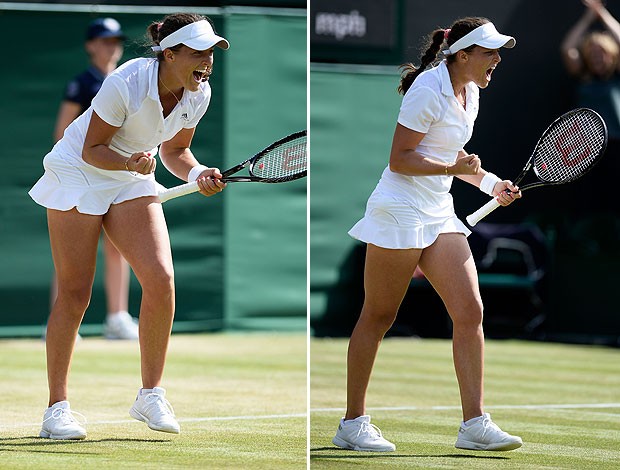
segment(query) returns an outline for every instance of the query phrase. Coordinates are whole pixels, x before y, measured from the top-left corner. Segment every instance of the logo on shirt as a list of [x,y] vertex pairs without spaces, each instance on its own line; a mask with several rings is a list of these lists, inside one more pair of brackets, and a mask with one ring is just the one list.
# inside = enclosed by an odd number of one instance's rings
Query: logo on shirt
[[185,121],[189,121],[189,118],[187,113],[183,113],[181,116],[181,118]]

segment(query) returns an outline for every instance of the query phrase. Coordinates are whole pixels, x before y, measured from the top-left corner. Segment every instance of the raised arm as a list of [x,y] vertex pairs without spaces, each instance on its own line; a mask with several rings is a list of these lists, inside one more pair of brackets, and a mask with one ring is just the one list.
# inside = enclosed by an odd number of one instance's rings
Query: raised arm
[[584,0],[584,4],[588,7],[580,18],[568,32],[561,44],[561,54],[565,67],[570,75],[578,76],[582,70],[583,62],[579,47],[589,28],[597,19],[598,15],[596,11],[588,6]]
[[583,2],[588,8],[596,13],[597,17],[600,21],[605,27],[617,43],[620,45],[620,24],[613,16],[605,7],[600,0],[583,0]]

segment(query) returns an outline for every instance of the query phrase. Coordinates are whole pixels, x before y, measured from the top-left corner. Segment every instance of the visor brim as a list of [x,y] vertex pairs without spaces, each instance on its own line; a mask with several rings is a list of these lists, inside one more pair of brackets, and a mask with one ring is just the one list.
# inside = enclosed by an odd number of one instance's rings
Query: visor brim
[[224,50],[229,49],[230,45],[228,41],[222,37],[216,36],[207,38],[194,38],[184,41],[183,44],[193,49],[201,51],[209,49],[216,46]]
[[502,47],[508,48],[512,48],[516,45],[516,41],[513,37],[499,34],[499,35],[491,37],[486,38],[479,41],[475,42],[476,45],[490,49],[498,49]]

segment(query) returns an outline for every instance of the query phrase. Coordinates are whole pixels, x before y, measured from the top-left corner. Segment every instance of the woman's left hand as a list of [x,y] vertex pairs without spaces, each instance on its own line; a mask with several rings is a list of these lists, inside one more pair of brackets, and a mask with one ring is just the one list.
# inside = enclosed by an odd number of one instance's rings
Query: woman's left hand
[[206,196],[211,196],[222,191],[226,187],[226,183],[221,181],[222,175],[218,168],[208,168],[207,170],[203,171],[200,175],[196,180],[198,184],[200,189],[200,193]]
[[510,180],[504,180],[497,183],[496,184],[493,190],[493,194],[496,198],[499,203],[503,206],[507,206],[513,202],[514,200],[522,197],[522,194],[518,187],[514,185]]

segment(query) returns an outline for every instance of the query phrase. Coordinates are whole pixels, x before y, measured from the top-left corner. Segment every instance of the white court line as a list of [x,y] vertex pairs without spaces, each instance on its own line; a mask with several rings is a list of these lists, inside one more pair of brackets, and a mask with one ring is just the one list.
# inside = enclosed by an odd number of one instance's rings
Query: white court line
[[[529,409],[533,410],[546,409],[585,409],[608,408],[620,408],[620,403],[591,403],[589,404],[550,404],[528,405],[499,405],[484,407],[490,409]],[[433,406],[427,407],[405,406],[399,407],[379,407],[367,408],[368,411],[401,411],[446,410],[460,410],[461,406]],[[341,412],[347,410],[344,408],[313,408],[310,412]]]
[[[296,413],[294,414],[268,415],[256,415],[234,416],[210,417],[198,417],[178,418],[177,421],[186,423],[197,422],[220,421],[247,420],[279,419],[302,418],[307,418],[307,413]],[[88,421],[86,425],[119,424],[134,423],[140,422],[134,419],[125,419],[121,420],[110,420]],[[17,423],[9,425],[0,425],[0,429],[11,429],[24,427],[41,426],[40,422],[36,423]]]

